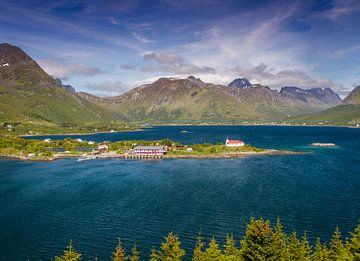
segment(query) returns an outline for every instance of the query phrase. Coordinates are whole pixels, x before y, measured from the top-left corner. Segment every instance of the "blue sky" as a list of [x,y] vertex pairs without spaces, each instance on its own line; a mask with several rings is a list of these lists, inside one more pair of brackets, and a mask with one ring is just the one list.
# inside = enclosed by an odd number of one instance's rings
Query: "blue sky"
[[110,95],[117,95],[137,85],[150,82],[162,76],[183,77],[193,75],[205,81],[221,84],[228,84],[234,78],[245,77],[254,83],[260,83],[275,88],[287,85],[297,86],[305,88],[316,87],[331,87],[343,96],[360,83],[360,0],[302,1],[206,0],[115,1],[59,0],[55,1],[49,0],[45,1],[1,0],[0,5],[0,40],[21,47],[31,56],[50,74],[61,79],[65,83],[73,85],[77,90],[105,96]]

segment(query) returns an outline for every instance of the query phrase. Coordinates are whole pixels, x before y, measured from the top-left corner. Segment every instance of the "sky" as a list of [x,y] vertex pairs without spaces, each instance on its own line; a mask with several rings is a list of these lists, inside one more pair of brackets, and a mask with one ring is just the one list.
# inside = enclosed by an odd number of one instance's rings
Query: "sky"
[[6,42],[20,47],[39,63],[46,72],[75,87],[77,91],[83,91],[102,96],[118,95],[136,86],[153,81],[160,77],[185,77],[192,75],[200,78],[204,81],[219,84],[227,84],[236,78],[245,77],[253,83],[259,83],[278,90],[283,86],[296,86],[304,88],[329,87],[343,96],[360,84],[360,0],[304,0],[300,1],[270,0],[257,1],[253,0],[161,0],[157,1],[145,0],[122,1],[72,0],[31,0],[0,0],[0,42]]

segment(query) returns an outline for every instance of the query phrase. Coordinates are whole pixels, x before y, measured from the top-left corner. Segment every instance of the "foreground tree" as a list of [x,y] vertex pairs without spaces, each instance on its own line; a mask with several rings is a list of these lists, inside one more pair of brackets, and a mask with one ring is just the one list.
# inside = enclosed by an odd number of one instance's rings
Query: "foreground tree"
[[181,248],[181,244],[178,236],[174,234],[171,231],[171,234],[170,232],[166,238],[165,236],[165,242],[162,243],[160,248],[162,249],[159,251],[154,250],[156,249],[152,249],[150,260],[153,261],[159,260],[164,261],[176,261],[181,260],[181,258],[185,255],[185,251]]
[[273,255],[271,252],[271,242],[272,230],[269,221],[264,221],[263,219],[257,220],[252,218],[246,229],[245,235],[241,243],[241,257],[245,260],[259,260],[259,261],[272,259]]
[[290,237],[287,249],[287,256],[289,260],[299,260],[300,258],[300,249],[301,245],[299,239],[298,241],[297,235],[295,231],[293,231],[290,236]]
[[283,231],[283,227],[280,221],[280,219],[277,219],[277,222],[273,232],[271,236],[271,245],[270,247],[271,255],[268,260],[286,260],[287,250],[286,248],[287,244],[287,236]]
[[135,241],[134,244],[132,248],[132,254],[130,258],[129,257],[130,261],[138,261],[140,260],[139,253],[137,249],[137,246]]
[[316,261],[328,261],[330,260],[328,256],[328,252],[327,248],[325,244],[323,246],[321,243],[320,238],[317,238],[315,245],[315,247],[313,255],[313,260]]
[[312,259],[312,250],[310,244],[308,240],[307,234],[305,231],[301,241],[300,248],[300,254],[299,258],[300,260],[309,261]]
[[215,238],[213,237],[210,241],[208,248],[204,251],[205,260],[215,260],[213,261],[223,260],[224,257],[223,256],[221,250],[220,250]]
[[239,260],[239,252],[235,245],[235,241],[232,234],[228,234],[226,239],[226,243],[224,247],[225,247],[224,252],[225,260],[229,260],[227,261],[234,260]]
[[125,250],[122,245],[120,239],[118,239],[118,243],[116,247],[114,252],[113,253],[112,260],[115,261],[123,261],[127,260],[127,259],[126,255]]
[[71,239],[69,244],[64,251],[62,256],[59,256],[55,257],[55,261],[77,261],[82,260],[81,254],[75,251],[72,245],[72,241]]
[[349,243],[348,241],[348,248],[350,252],[352,258],[357,261],[360,260],[360,223],[356,228],[354,233],[351,233],[352,238],[351,236]]
[[196,239],[196,244],[193,252],[193,256],[192,260],[195,261],[200,261],[204,260],[204,256],[203,249],[204,245],[203,238],[200,233],[199,233]]

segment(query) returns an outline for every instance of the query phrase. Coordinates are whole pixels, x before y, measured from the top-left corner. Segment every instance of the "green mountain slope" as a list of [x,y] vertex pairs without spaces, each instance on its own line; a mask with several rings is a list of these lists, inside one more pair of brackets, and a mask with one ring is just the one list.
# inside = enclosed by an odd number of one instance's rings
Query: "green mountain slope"
[[215,124],[236,124],[256,122],[275,121],[286,118],[290,116],[319,111],[334,106],[334,103],[321,100],[311,96],[308,100],[302,100],[295,97],[289,97],[267,87],[259,85],[255,85],[248,88],[238,88],[231,86],[213,85],[215,84],[205,83],[191,76],[186,79],[162,78],[152,83],[135,88],[124,94],[116,97],[106,98],[100,98],[84,93],[79,94],[84,98],[113,110],[124,112],[132,122],[145,122],[155,124],[200,124],[204,123]]
[[50,76],[33,60],[19,48],[8,44],[0,44],[0,121],[41,121],[48,122],[60,125],[76,125],[88,123],[105,123],[116,121],[120,118],[120,114],[106,109],[91,102],[81,97],[70,89],[63,86],[56,80]]
[[304,115],[297,117],[289,119],[289,122],[301,124],[305,123],[306,124],[315,124],[338,125],[355,125],[360,124],[360,86],[358,86],[346,97],[341,105],[316,113],[309,115]]

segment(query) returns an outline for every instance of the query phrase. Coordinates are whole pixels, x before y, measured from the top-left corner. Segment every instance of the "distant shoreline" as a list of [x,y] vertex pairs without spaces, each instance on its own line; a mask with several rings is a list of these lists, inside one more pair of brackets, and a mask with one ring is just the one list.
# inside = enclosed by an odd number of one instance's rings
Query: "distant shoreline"
[[259,124],[184,124],[159,124],[132,130],[125,130],[110,132],[112,131],[93,132],[83,133],[66,133],[44,134],[29,134],[19,135],[19,137],[26,137],[53,136],[69,136],[73,135],[80,136],[88,135],[105,134],[114,133],[135,132],[139,132],[144,131],[144,129],[159,127],[166,127],[166,126],[170,127],[174,126],[179,127],[199,127],[203,126],[210,127],[233,126],[246,127],[317,127],[324,128],[322,127],[329,128],[345,128],[360,129],[360,127],[352,126],[347,126],[343,125],[339,126],[335,125],[294,125],[272,124],[263,124],[265,125]]

